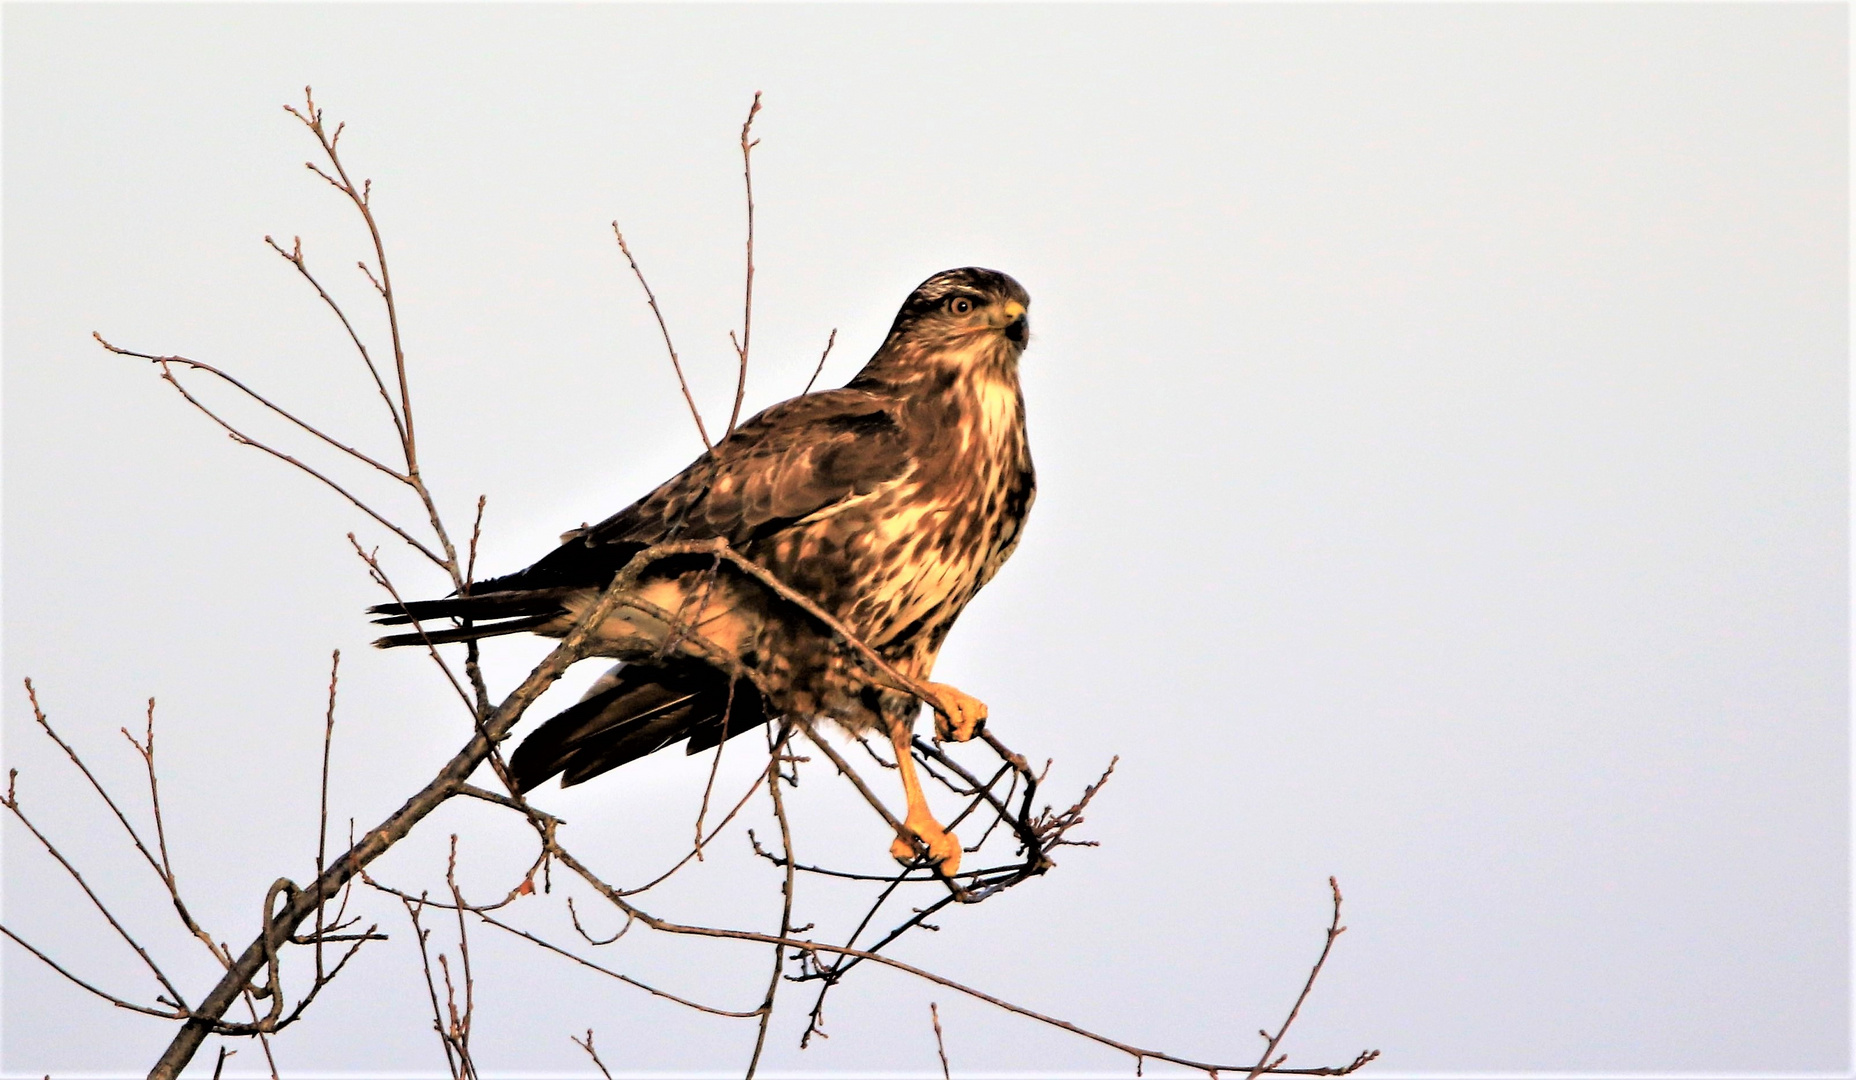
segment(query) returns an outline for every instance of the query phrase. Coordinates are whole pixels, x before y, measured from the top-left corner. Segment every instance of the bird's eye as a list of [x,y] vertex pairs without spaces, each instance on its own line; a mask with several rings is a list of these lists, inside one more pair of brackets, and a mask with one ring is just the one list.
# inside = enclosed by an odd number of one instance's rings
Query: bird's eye
[[953,298],[949,303],[949,310],[956,315],[964,315],[970,313],[973,308],[973,301],[965,296]]

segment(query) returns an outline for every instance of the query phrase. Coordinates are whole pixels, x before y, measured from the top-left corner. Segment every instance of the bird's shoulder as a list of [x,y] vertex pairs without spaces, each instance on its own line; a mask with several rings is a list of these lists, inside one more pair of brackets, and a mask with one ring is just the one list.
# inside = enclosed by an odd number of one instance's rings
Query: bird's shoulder
[[635,528],[667,530],[661,539],[723,537],[744,544],[765,530],[826,509],[838,501],[866,494],[877,486],[908,472],[913,467],[913,448],[895,400],[875,391],[848,388],[794,398],[750,418],[689,468],[638,503]]
[[722,538],[740,547],[780,528],[908,474],[914,467],[915,452],[897,400],[877,389],[844,388],[788,399],[748,419],[685,469],[631,505],[599,523],[566,534],[560,548],[517,576],[538,582],[564,576],[590,579],[610,574],[644,546],[671,541]]

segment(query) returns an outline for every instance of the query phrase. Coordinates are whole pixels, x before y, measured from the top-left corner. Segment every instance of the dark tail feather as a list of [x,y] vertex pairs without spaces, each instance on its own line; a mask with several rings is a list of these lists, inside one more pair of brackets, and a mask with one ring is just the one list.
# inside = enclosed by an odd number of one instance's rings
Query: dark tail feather
[[586,590],[578,587],[558,587],[554,588],[497,591],[474,595],[449,597],[441,599],[376,605],[368,609],[368,613],[385,616],[372,621],[379,625],[399,625],[411,622],[445,618],[472,619],[497,619],[540,614],[544,612],[557,613],[562,610],[561,600],[572,593]]
[[760,692],[743,679],[731,690],[728,676],[703,664],[624,664],[608,676],[613,682],[547,721],[524,740],[508,760],[518,790],[527,792],[559,773],[563,787],[574,785],[687,738],[691,754],[766,723],[768,716]]
[[533,629],[553,621],[565,612],[556,609],[542,614],[492,624],[428,629],[424,631],[391,635],[376,639],[373,643],[377,648],[385,648],[475,640]]

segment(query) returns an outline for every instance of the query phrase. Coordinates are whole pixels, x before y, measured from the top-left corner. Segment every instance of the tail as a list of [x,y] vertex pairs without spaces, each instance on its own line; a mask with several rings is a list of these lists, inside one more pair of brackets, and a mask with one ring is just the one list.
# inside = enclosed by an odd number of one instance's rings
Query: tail
[[686,738],[690,755],[766,723],[769,715],[760,692],[747,680],[731,681],[725,673],[700,663],[623,663],[602,677],[580,702],[548,720],[522,742],[508,760],[518,791],[527,792],[559,773],[563,787],[572,786]]
[[491,620],[478,625],[471,625],[384,636],[373,643],[380,648],[471,640],[534,629],[567,614],[563,599],[572,593],[585,590],[570,587],[498,591],[433,600],[376,605],[368,609],[369,613],[384,616],[373,621],[380,625],[400,625],[434,619]]

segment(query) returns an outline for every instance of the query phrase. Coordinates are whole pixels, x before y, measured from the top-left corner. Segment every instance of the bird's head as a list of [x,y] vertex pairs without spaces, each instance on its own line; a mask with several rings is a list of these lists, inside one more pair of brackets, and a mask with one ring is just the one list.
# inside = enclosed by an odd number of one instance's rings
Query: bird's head
[[906,346],[925,347],[939,351],[1003,345],[1014,360],[1029,341],[1028,313],[1029,295],[1011,276],[990,269],[968,267],[944,271],[927,279],[912,292],[899,310],[885,343],[885,351]]

